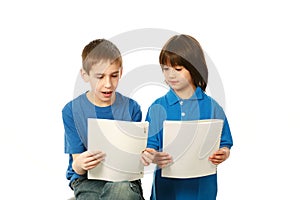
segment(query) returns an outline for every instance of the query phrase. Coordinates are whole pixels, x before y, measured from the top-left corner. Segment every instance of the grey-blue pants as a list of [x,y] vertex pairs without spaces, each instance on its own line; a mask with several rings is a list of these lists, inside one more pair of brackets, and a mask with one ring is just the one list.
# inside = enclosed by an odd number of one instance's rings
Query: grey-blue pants
[[130,181],[116,182],[111,182],[100,180],[92,180],[84,178],[84,179],[80,178],[74,181],[73,181],[71,186],[74,190],[74,195],[75,193],[76,200],[143,200],[143,193],[140,180],[133,181],[129,182]]

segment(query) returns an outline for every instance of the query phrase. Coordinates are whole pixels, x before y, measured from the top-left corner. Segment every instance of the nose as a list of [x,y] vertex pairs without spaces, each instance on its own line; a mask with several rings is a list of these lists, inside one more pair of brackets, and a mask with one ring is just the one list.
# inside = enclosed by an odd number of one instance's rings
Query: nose
[[170,68],[168,71],[168,76],[171,77],[171,78],[176,76],[176,70],[174,68]]
[[107,76],[104,81],[105,81],[104,84],[105,89],[106,88],[110,88],[112,86],[111,77]]

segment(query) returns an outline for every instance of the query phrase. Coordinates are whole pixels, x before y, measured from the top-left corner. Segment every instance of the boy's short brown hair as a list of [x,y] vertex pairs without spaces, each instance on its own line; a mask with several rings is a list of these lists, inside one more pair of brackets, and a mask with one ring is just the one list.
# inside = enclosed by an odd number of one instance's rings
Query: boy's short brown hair
[[82,52],[82,66],[85,71],[89,74],[90,71],[92,66],[100,62],[101,61],[110,61],[111,64],[115,63],[119,65],[121,68],[122,64],[122,59],[121,54],[119,50],[116,46],[116,45],[109,41],[105,39],[97,39],[90,42],[90,43],[85,46]]

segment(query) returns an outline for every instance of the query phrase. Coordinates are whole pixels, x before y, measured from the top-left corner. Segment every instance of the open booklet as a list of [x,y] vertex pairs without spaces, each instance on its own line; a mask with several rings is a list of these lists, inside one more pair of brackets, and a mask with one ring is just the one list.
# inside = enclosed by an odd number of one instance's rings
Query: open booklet
[[100,150],[106,153],[105,160],[94,168],[88,171],[88,179],[97,179],[111,181],[122,181],[126,180],[131,181],[139,179],[143,177],[144,167],[140,160],[141,152],[146,148],[148,132],[148,122],[134,122],[114,120],[96,119],[88,118],[88,151]]
[[204,176],[214,174],[216,173],[217,167],[208,160],[209,156],[218,150],[220,143],[220,139],[223,126],[223,120],[215,119],[211,119],[207,120],[178,121],[164,121],[163,144],[163,151],[169,153],[173,159],[173,163],[162,169],[162,177],[177,178],[191,178]]

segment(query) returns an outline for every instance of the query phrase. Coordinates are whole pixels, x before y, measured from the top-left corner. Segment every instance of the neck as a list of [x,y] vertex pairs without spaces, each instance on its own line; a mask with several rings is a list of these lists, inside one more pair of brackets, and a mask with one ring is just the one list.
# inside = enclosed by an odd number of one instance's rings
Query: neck
[[194,86],[190,87],[189,87],[183,90],[174,90],[174,91],[176,94],[178,96],[182,99],[189,99],[194,93],[196,89],[196,87]]

